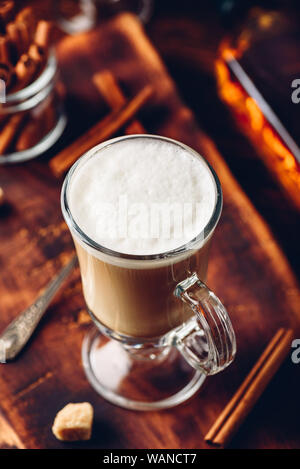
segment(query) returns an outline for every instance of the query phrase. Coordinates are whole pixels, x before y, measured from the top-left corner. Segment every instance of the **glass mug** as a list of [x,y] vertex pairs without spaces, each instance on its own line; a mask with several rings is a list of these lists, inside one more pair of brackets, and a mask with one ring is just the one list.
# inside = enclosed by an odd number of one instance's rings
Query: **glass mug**
[[[82,359],[87,378],[96,391],[110,402],[129,409],[148,410],[172,407],[190,398],[200,387],[206,376],[218,373],[224,369],[233,361],[236,351],[236,343],[234,331],[226,309],[213,292],[203,283],[206,278],[210,242],[222,211],[222,193],[219,181],[214,171],[200,155],[182,143],[163,137],[151,135],[131,135],[113,139],[96,146],[81,157],[72,167],[66,177],[62,188],[61,201],[63,215],[72,235],[78,256],[86,305],[96,327],[85,336],[82,348]],[[75,221],[69,206],[69,192],[74,175],[91,158],[101,158],[101,150],[122,140],[138,138],[158,139],[180,147],[202,161],[207,167],[214,182],[215,192],[215,204],[211,218],[201,233],[183,246],[160,254],[148,255],[133,255],[116,252],[98,244],[84,233]]]

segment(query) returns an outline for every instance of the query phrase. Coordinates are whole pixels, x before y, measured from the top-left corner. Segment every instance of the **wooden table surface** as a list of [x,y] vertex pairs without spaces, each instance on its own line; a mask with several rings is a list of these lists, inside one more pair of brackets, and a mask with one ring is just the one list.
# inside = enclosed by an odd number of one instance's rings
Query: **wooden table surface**
[[[102,68],[111,68],[129,97],[146,82],[154,84],[155,96],[139,116],[149,132],[158,133],[182,140],[202,153],[214,167],[220,177],[224,193],[224,209],[220,224],[216,231],[209,270],[208,284],[216,291],[229,310],[237,334],[238,352],[234,365],[221,374],[207,379],[200,392],[188,402],[176,408],[159,412],[138,413],[118,408],[105,401],[93,391],[84,376],[80,356],[82,338],[90,324],[84,305],[78,269],[74,271],[66,287],[50,307],[37,332],[18,360],[13,363],[0,366],[0,394],[2,414],[0,421],[0,444],[5,447],[48,448],[207,448],[203,436],[250,369],[267,342],[279,326],[293,326],[296,338],[300,333],[300,290],[293,270],[268,225],[256,210],[235,179],[211,140],[200,131],[190,110],[183,105],[163,64],[133,16],[124,15],[92,32],[75,38],[67,38],[59,45],[58,52],[62,76],[67,88],[67,107],[70,118],[69,129],[60,143],[61,147],[107,111],[90,80],[91,74]],[[61,183],[52,176],[46,163],[57,150],[58,146],[44,157],[27,164],[0,168],[0,184],[5,190],[8,202],[0,214],[0,262],[1,328],[33,300],[38,292],[56,272],[72,251],[72,241],[60,214],[59,197]],[[230,447],[281,448],[295,448],[300,446],[298,419],[300,407],[297,388],[299,369],[288,358],[233,441]],[[95,406],[95,424],[92,441],[66,445],[57,441],[51,433],[51,425],[57,411],[66,403],[89,400]]]

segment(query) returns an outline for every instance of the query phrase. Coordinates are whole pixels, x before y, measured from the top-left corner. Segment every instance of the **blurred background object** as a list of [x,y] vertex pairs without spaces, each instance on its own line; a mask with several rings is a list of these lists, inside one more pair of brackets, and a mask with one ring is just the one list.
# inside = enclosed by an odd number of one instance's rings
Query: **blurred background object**
[[58,1],[56,7],[54,16],[56,16],[58,24],[66,33],[70,34],[74,34],[92,29],[96,25],[97,12],[94,0],[64,0],[62,1]]
[[5,197],[4,192],[1,186],[0,187],[0,208],[4,203]]
[[57,18],[57,22],[64,31],[69,34],[74,34],[92,29],[98,21],[110,17],[123,11],[128,11],[137,14],[143,23],[148,22],[151,16],[153,4],[152,5],[152,0],[59,0],[55,6],[55,15]]
[[238,29],[235,33],[224,38],[221,43],[219,57],[216,62],[216,74],[220,98],[232,109],[238,126],[252,143],[268,168],[282,186],[285,192],[295,206],[300,210],[300,135],[298,123],[299,110],[296,104],[292,99],[292,84],[300,75],[299,57],[300,39],[300,33],[298,25],[291,16],[277,10],[265,10],[260,8],[250,9],[247,19]]
[[[220,56],[220,46],[224,44],[224,39],[235,42],[251,17],[251,9],[258,12],[258,7],[266,12],[272,11],[278,17],[285,17],[293,22],[295,28],[285,35],[286,43],[280,47],[286,51],[279,57],[276,52],[280,44],[280,35],[272,52],[272,56],[276,73],[267,65],[266,52],[261,54],[256,73],[260,70],[260,75],[266,77],[273,73],[273,78],[286,95],[283,101],[286,113],[293,111],[289,118],[294,120],[294,129],[297,129],[299,105],[291,102],[291,75],[288,70],[294,70],[293,77],[298,75],[297,67],[299,63],[297,42],[290,46],[289,41],[299,33],[299,2],[292,0],[263,0],[239,2],[232,2],[232,8],[224,9],[224,2],[216,0],[212,2],[207,1],[199,2],[192,0],[181,2],[166,0],[160,3],[156,2],[153,17],[147,26],[148,34],[162,56],[186,103],[195,113],[198,123],[212,139],[253,204],[272,229],[272,231],[296,272],[300,275],[300,248],[298,238],[300,223],[299,211],[291,197],[285,197],[287,192],[282,185],[277,183],[267,167],[265,159],[260,156],[260,150],[241,128],[230,106],[221,98],[216,69],[216,61]],[[272,106],[280,100],[274,85],[269,88],[268,100]],[[299,146],[298,134],[288,129]],[[272,29],[265,29],[264,34],[267,38]],[[268,46],[272,45],[272,38],[270,34]],[[259,40],[255,43],[259,50]],[[277,81],[281,74],[281,84]],[[284,115],[279,114],[282,121]]]

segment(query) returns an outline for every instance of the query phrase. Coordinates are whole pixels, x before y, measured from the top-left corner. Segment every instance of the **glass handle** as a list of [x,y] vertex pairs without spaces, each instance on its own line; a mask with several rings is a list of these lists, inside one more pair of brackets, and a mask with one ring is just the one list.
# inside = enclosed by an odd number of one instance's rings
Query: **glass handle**
[[236,352],[236,343],[235,334],[228,314],[224,306],[218,298],[198,277],[196,272],[176,286],[174,295],[190,306],[194,314],[193,317],[181,326],[175,329],[172,342],[182,354],[191,366],[202,371],[207,375],[215,374],[226,368],[234,359]]

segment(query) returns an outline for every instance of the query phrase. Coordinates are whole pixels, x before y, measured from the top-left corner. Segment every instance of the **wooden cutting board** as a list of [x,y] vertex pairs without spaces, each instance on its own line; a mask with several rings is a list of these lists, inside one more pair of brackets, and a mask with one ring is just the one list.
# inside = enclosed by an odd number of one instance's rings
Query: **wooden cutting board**
[[[63,39],[57,47],[61,73],[67,92],[67,107],[70,118],[69,128],[59,146],[64,145],[108,111],[90,80],[94,72],[107,68],[113,71],[127,96],[131,96],[146,83],[153,83],[156,94],[139,116],[148,131],[176,138],[195,148],[207,158],[219,175],[224,193],[224,213],[216,231],[209,269],[208,283],[216,292],[228,308],[237,334],[238,352],[234,364],[221,374],[208,378],[198,394],[185,404],[170,410],[143,413],[124,410],[110,404],[97,395],[86,380],[81,363],[81,342],[90,322],[84,306],[78,268],[74,271],[62,292],[57,296],[28,346],[14,363],[0,365],[0,447],[52,448],[208,448],[202,438],[235,391],[279,325],[295,327],[295,337],[300,336],[300,293],[298,284],[284,255],[280,250],[268,227],[244,194],[212,142],[200,131],[190,110],[184,106],[167,71],[136,18],[128,14],[123,14],[90,33]],[[61,182],[52,177],[46,159],[58,150],[58,146],[46,156],[29,163],[0,169],[0,185],[4,188],[8,203],[0,213],[0,295],[1,301],[0,329],[4,328],[11,319],[30,303],[66,260],[73,248],[71,238],[62,218],[59,199]],[[299,409],[298,386],[300,368],[288,358],[233,441],[231,447],[291,448],[300,447],[298,424]],[[55,415],[67,402],[91,401],[95,409],[95,423],[92,440],[86,443],[64,444],[53,438],[51,427]]]

